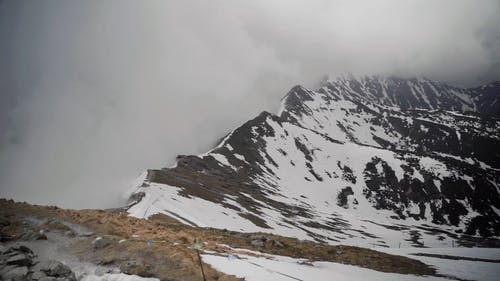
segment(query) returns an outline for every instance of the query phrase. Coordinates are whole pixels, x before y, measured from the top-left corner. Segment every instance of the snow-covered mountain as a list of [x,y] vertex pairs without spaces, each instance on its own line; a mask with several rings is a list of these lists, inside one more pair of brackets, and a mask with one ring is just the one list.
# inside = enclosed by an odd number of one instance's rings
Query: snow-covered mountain
[[478,237],[500,237],[500,118],[500,110],[495,105],[500,93],[498,83],[472,89],[462,89],[426,79],[404,79],[385,77],[357,77],[345,75],[334,79],[326,79],[317,91],[295,86],[284,96],[278,115],[265,112],[232,131],[212,151],[196,156],[178,156],[176,167],[147,171],[138,180],[128,208],[129,214],[136,217],[146,217],[158,213],[167,214],[187,224],[250,232],[259,231],[331,243],[390,246],[405,245],[431,245],[450,246],[452,239],[464,243]]
[[492,115],[500,118],[500,97],[498,93],[500,92],[500,81],[490,83],[470,90],[473,92],[472,96],[473,101],[475,104],[478,111],[484,114],[488,115]]

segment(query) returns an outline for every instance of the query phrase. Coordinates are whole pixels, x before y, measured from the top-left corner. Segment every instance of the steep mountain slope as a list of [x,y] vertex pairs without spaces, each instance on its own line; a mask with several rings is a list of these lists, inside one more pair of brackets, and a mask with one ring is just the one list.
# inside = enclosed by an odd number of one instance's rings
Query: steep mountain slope
[[500,97],[498,93],[500,93],[500,82],[494,82],[489,84],[478,87],[470,90],[473,92],[472,99],[475,104],[478,111],[484,114],[490,115],[498,117],[500,116]]
[[262,231],[332,243],[393,246],[400,245],[451,245],[450,239],[468,238],[461,233],[473,236],[500,236],[500,120],[470,112],[478,109],[474,92],[423,79],[404,80],[395,78],[342,76],[336,80],[327,80],[316,92],[297,85],[284,97],[278,116],[264,112],[228,134],[217,147],[205,154],[196,156],[179,156],[176,167],[147,171],[138,180],[128,211],[131,216],[148,217],[157,213],[165,213],[187,224],[243,231]]
[[330,90],[347,98],[353,100],[374,102],[386,106],[397,107],[403,110],[420,108],[421,109],[435,109],[459,111],[474,111],[476,107],[473,101],[469,90],[455,87],[424,78],[419,78],[405,79],[394,77],[368,76],[358,77],[349,74],[332,79],[326,79],[321,83]]

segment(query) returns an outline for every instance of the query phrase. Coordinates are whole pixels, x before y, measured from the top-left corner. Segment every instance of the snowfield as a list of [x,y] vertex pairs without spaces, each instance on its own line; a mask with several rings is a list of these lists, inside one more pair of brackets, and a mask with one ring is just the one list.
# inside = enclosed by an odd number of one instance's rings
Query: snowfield
[[[211,151],[195,156],[181,156],[174,167],[156,170],[149,170],[140,176],[129,192],[134,202],[129,206],[128,213],[134,217],[145,218],[158,213],[163,213],[191,226],[212,227],[243,232],[263,232],[333,244],[342,244],[366,247],[380,246],[395,247],[451,247],[453,242],[458,243],[463,233],[478,237],[499,237],[497,225],[500,221],[497,205],[500,199],[499,165],[500,161],[487,152],[500,144],[500,119],[485,120],[481,117],[450,111],[465,108],[474,109],[472,101],[463,97],[464,91],[425,79],[400,80],[377,77],[340,77],[315,91],[296,85],[282,100],[281,107],[277,115],[264,112],[227,134]],[[481,143],[488,147],[475,146],[470,143]],[[435,102],[447,102],[448,108]]]
[[[467,280],[488,281],[495,281],[499,280],[500,274],[500,248],[403,248],[399,249],[389,248],[377,248],[376,250],[390,254],[406,256],[415,259],[419,260],[437,269],[438,274],[454,277]],[[433,257],[419,256],[413,254],[418,253],[441,255],[494,260],[497,262],[488,262],[464,260],[456,260]]]
[[378,250],[392,254],[409,256],[415,258],[435,267],[443,277],[421,276],[386,273],[344,264],[329,262],[307,262],[306,260],[259,253],[263,257],[257,257],[245,254],[229,255],[222,255],[206,254],[202,255],[203,261],[219,271],[242,278],[248,281],[279,281],[308,280],[315,281],[326,280],[361,281],[412,280],[459,280],[496,281],[500,275],[500,267],[498,263],[440,259],[414,256],[409,253],[439,253],[445,255],[461,255],[478,258],[489,258],[500,259],[500,249],[482,249],[478,248],[466,249],[461,248],[431,249],[412,248],[392,249],[383,248]]
[[110,273],[99,276],[97,275],[88,275],[84,277],[81,281],[159,281],[159,279],[155,278],[147,278],[134,275],[129,275],[121,273],[117,274],[108,274]]

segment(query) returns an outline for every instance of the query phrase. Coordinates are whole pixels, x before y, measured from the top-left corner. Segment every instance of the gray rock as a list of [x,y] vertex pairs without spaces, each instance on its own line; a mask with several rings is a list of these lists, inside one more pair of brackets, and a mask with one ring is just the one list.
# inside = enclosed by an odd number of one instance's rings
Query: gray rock
[[0,242],[5,242],[10,241],[14,239],[15,238],[10,235],[5,233],[4,233],[0,231]]
[[68,266],[58,261],[54,260],[51,260],[47,261],[42,261],[33,266],[31,270],[34,272],[36,272],[40,271],[44,273],[48,276],[57,277],[66,277],[73,278],[74,274]]
[[20,238],[21,240],[28,241],[46,240],[47,240],[47,236],[42,232],[35,232],[29,231],[31,232],[24,233]]
[[16,244],[8,248],[4,253],[5,254],[17,253],[18,252],[27,254],[32,255],[34,255],[32,251],[32,250],[27,247],[23,245]]
[[85,233],[81,233],[80,236],[83,237],[89,237],[94,235],[94,232],[83,232]]
[[1,254],[0,257],[0,264],[5,264],[6,260],[10,257],[16,254],[14,253],[12,254]]
[[48,277],[44,277],[38,280],[39,281],[56,281],[56,278],[55,277],[51,277],[47,276]]
[[252,240],[259,240],[264,241],[264,242],[268,240],[268,237],[264,236],[266,235],[257,234],[253,234],[248,237]]
[[284,248],[284,244],[281,242],[277,240],[271,239],[273,240],[269,240],[272,242],[273,246],[277,247],[278,248]]
[[28,266],[32,265],[33,262],[32,257],[26,254],[22,253],[23,254],[18,254],[11,257],[6,260],[6,264],[11,265],[24,266]]
[[94,242],[94,248],[97,249],[103,248],[109,246],[111,244],[111,240],[107,238],[104,238],[100,237],[102,238],[97,238]]
[[7,252],[7,248],[4,246],[0,244],[0,254],[3,254],[6,250]]
[[50,271],[50,261],[45,260],[37,263],[31,268],[31,271],[35,272],[39,271],[48,272]]
[[0,268],[0,276],[1,276],[12,269],[16,268],[16,266],[10,265],[1,265]]
[[69,267],[57,261],[53,261],[50,265],[48,275],[52,276],[61,277],[69,277],[73,273]]
[[39,280],[44,277],[48,277],[47,276],[44,272],[40,271],[36,271],[32,273],[31,278],[34,280]]
[[114,271],[111,269],[102,267],[98,267],[94,272],[95,275],[97,276],[101,276],[108,273],[112,273]]
[[70,237],[75,237],[76,235],[76,234],[73,230],[69,230],[65,232],[64,235]]
[[35,265],[32,269],[32,271],[36,272],[37,271],[41,271],[45,273],[46,275],[54,277],[66,277],[71,275],[72,273],[71,269],[67,266],[60,262],[55,260],[51,260],[47,261],[43,261]]
[[262,247],[264,246],[264,242],[261,240],[253,240],[249,243],[253,246],[258,247]]
[[13,268],[6,272],[1,275],[1,280],[22,280],[28,273],[28,267],[24,266],[22,267],[17,267]]

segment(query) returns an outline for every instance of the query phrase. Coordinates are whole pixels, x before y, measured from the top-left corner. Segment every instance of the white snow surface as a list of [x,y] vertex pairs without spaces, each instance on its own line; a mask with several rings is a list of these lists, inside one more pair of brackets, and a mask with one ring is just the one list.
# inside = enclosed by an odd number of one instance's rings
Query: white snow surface
[[114,274],[108,273],[98,276],[100,275],[88,275],[82,278],[81,281],[159,281],[159,279],[155,278],[148,278],[142,277],[135,275],[129,275],[121,273]]
[[302,259],[297,259],[283,256],[262,254],[262,257],[257,257],[240,253],[232,255],[218,255],[206,254],[202,255],[203,261],[211,266],[215,269],[230,275],[234,275],[239,278],[243,278],[247,281],[284,281],[303,280],[320,281],[324,280],[363,281],[369,280],[378,281],[394,280],[409,281],[440,280],[449,280],[449,279],[437,277],[408,275],[392,273],[386,273],[359,267],[337,263],[320,261],[316,262],[312,262]]
[[376,248],[375,250],[392,254],[406,256],[419,260],[435,268],[442,277],[421,276],[386,273],[359,267],[337,263],[320,261],[316,262],[310,262],[305,259],[299,259],[282,256],[266,254],[254,251],[242,249],[232,249],[237,253],[233,254],[207,253],[202,255],[203,261],[219,271],[242,278],[247,281],[286,280],[311,280],[315,281],[330,280],[364,281],[369,280],[461,280],[491,281],[498,280],[500,269],[498,263],[490,262],[433,258],[411,255],[415,253],[422,253],[446,255],[460,257],[478,258],[496,260],[500,260],[500,249],[494,248]]
[[[400,255],[419,260],[436,268],[438,274],[467,280],[486,281],[495,281],[499,280],[500,272],[500,249],[498,248],[377,248],[376,250],[396,255]],[[478,258],[482,259],[495,260],[498,262],[490,262],[464,260],[456,260],[422,256],[412,255],[416,253],[420,253],[444,255],[458,257]]]
[[[376,210],[363,194],[365,185],[363,172],[367,163],[376,158],[381,159],[393,168],[398,181],[404,178],[405,172],[401,167],[405,162],[398,155],[391,151],[349,142],[337,143],[329,141],[322,136],[309,130],[287,123],[279,124],[268,118],[267,123],[275,130],[275,137],[265,137],[266,152],[277,165],[266,163],[267,167],[273,171],[274,175],[264,174],[254,179],[262,188],[272,191],[267,197],[291,205],[297,205],[308,209],[318,223],[327,224],[332,221],[332,217],[338,218],[348,224],[338,231],[310,227],[303,224],[310,220],[301,217],[287,218],[278,210],[263,203],[259,209],[261,216],[271,228],[263,228],[240,216],[237,211],[197,197],[187,197],[178,195],[181,188],[157,183],[150,183],[146,186],[138,185],[135,192],[144,192],[145,196],[139,202],[128,209],[129,215],[140,218],[146,218],[157,213],[163,213],[174,217],[186,224],[204,227],[224,228],[237,231],[252,232],[259,231],[312,240],[311,232],[331,239],[329,243],[349,244],[366,247],[381,243],[395,248],[401,241],[403,246],[412,246],[410,229],[404,231],[385,228],[379,224],[396,224],[408,228],[418,225],[424,224],[454,232],[456,228],[452,226],[435,225],[429,219],[417,220],[410,218],[403,220],[393,220],[393,211],[383,210]],[[445,164],[436,159],[428,157],[420,157],[420,166],[425,170],[435,175],[441,180],[445,177],[453,175]],[[444,247],[451,246],[451,241],[439,239],[435,236],[422,231],[421,241],[428,246]],[[351,186],[354,194],[349,196],[348,203],[351,207],[347,210],[337,204],[337,195],[345,186]],[[296,149],[295,139],[314,149],[311,156],[314,161],[307,161],[301,151]],[[213,156],[222,165],[237,170],[224,155],[209,151],[204,157]],[[342,166],[350,167],[357,179],[356,183],[348,182],[343,176]],[[237,207],[245,212],[250,212],[230,198],[226,198],[226,202]],[[423,176],[416,170],[409,176],[422,182]],[[418,213],[419,208],[415,205],[407,208],[412,213]],[[329,180],[317,181],[310,170],[321,177]],[[371,233],[374,237],[361,236],[359,231]],[[301,229],[289,223],[289,221],[301,224]],[[288,156],[283,156],[280,150],[288,151]],[[353,198],[357,199],[357,204],[353,205]],[[434,180],[439,186],[440,180]],[[291,137],[283,137],[286,133]]]
[[[193,196],[188,197],[179,195],[181,187],[148,182],[147,186],[142,186],[147,177],[143,174],[138,180],[133,193],[143,192],[145,196],[127,211],[132,217],[145,218],[157,213],[164,213],[188,225],[219,228],[245,232],[265,232],[311,240],[318,236],[327,238],[328,243],[370,247],[374,245],[383,245],[391,247],[414,245],[412,231],[414,227],[437,228],[451,233],[464,228],[464,222],[477,215],[466,200],[461,202],[470,212],[459,219],[463,222],[457,226],[434,224],[430,212],[430,203],[426,203],[425,218],[417,220],[411,217],[402,220],[396,219],[393,211],[378,209],[362,194],[366,190],[365,173],[366,164],[374,159],[380,159],[394,170],[395,176],[399,181],[407,176],[416,181],[424,182],[424,172],[433,176],[432,181],[439,191],[445,177],[461,178],[469,182],[472,177],[451,169],[438,157],[413,154],[414,148],[410,139],[405,139],[395,130],[386,130],[388,114],[408,125],[418,122],[436,123],[447,127],[459,137],[470,130],[491,136],[500,136],[500,120],[497,129],[486,133],[477,117],[462,115],[450,111],[434,115],[429,111],[416,112],[417,117],[410,117],[394,107],[393,94],[389,92],[388,80],[380,79],[385,105],[366,103],[367,111],[359,110],[355,100],[356,93],[347,80],[354,78],[370,93],[374,93],[374,89],[368,89],[368,78],[346,77],[337,81],[343,88],[337,92],[326,87],[316,92],[301,88],[309,98],[303,103],[304,111],[311,114],[301,114],[286,110],[286,99],[299,94],[292,92],[283,99],[279,115],[290,114],[298,123],[279,122],[268,116],[264,122],[273,129],[273,136],[261,136],[253,127],[250,142],[258,139],[266,144],[259,152],[266,162],[260,165],[272,171],[260,174],[251,179],[274,201],[307,209],[313,219],[299,216],[287,217],[279,210],[263,202],[256,208],[270,228],[259,227],[241,215],[252,211],[240,205],[234,198],[226,197],[224,203],[238,207],[239,211]],[[237,146],[227,143],[235,131],[231,131],[214,149],[197,157],[212,157],[222,166],[237,172],[241,167],[236,165],[251,165]],[[449,238],[443,240],[429,231],[419,229],[419,242],[432,247],[450,247],[452,242]],[[427,84],[438,95],[436,88],[442,85],[430,83],[427,79],[418,79],[408,84],[414,97],[421,97],[427,104],[431,99],[423,95],[423,85]],[[437,156],[459,160],[467,164],[479,163],[485,169],[494,169],[472,157],[464,159],[456,155],[436,153]],[[384,139],[408,153],[396,153],[381,147],[376,138]],[[353,194],[347,196],[347,206],[339,206],[337,196],[346,187],[352,188]],[[396,206],[411,214],[419,214],[419,205],[412,203],[406,206],[401,204]],[[416,159],[420,170],[413,169],[409,172],[402,168],[410,158]],[[459,90],[451,89],[448,96],[468,102]],[[346,179],[343,167],[349,167],[356,179],[355,183]],[[297,146],[297,141],[306,147],[311,154],[306,156]],[[308,225],[311,220],[321,225],[330,227],[319,228]],[[424,133],[429,130],[426,125],[414,126]],[[249,193],[239,192],[243,196],[257,202]],[[375,166],[381,175],[383,171],[381,162]],[[467,119],[467,124],[456,120],[456,116]],[[384,225],[398,228],[389,228]]]

